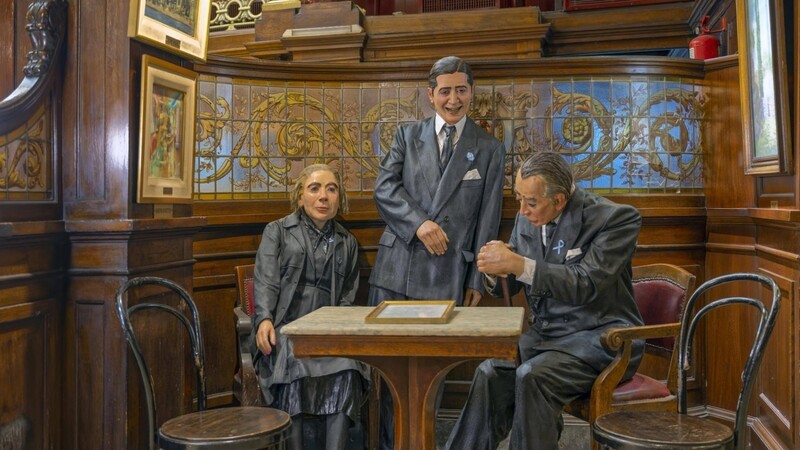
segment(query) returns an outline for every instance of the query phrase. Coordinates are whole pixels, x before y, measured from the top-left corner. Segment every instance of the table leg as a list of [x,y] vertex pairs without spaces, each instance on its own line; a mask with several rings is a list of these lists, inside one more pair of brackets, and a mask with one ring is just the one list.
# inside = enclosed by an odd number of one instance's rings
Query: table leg
[[376,357],[364,356],[357,358],[371,365],[380,371],[394,399],[395,441],[395,450],[436,450],[435,441],[435,400],[439,386],[449,371],[457,365],[472,358],[430,357]]

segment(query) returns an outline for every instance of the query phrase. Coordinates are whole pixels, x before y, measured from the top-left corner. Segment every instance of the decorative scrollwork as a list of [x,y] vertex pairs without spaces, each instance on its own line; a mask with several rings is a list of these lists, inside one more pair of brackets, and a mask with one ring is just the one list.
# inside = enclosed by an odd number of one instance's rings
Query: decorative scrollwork
[[[360,162],[360,177],[377,177],[381,148],[390,148],[397,120],[410,115],[416,100],[415,93],[398,100],[381,102],[368,111],[362,121],[362,135],[368,137],[359,142],[358,129],[345,121],[319,99],[300,91],[288,91],[269,95],[263,94],[258,98],[245,126],[238,133],[230,151],[231,157],[222,156],[222,138],[224,129],[233,123],[231,108],[227,99],[220,97],[213,100],[201,94],[198,99],[207,105],[212,112],[199,112],[197,120],[198,170],[208,175],[198,177],[196,182],[203,184],[223,179],[233,171],[235,162],[245,169],[258,169],[264,173],[251,170],[248,174],[234,181],[234,189],[246,191],[259,186],[286,186],[293,182],[289,175],[295,162],[304,165],[309,161],[331,163],[342,157],[330,154],[332,150],[343,150],[336,154],[354,157],[348,159]],[[321,114],[325,129],[300,117],[290,117],[291,111],[298,107],[311,109]],[[377,130],[379,134],[377,149],[368,138]],[[274,138],[271,143],[267,137],[271,133]]]
[[67,5],[64,0],[37,0],[29,5],[26,17],[27,21],[26,29],[29,34],[32,44],[32,50],[27,53],[28,61],[24,69],[25,78],[9,96],[0,102],[0,134],[10,132],[20,126],[31,117],[49,91],[50,84],[54,78],[53,74],[56,70],[56,61],[63,50],[65,40]]
[[36,77],[45,74],[51,66],[60,42],[63,38],[65,27],[67,6],[65,2],[52,0],[40,0],[31,4],[27,12],[27,22],[26,29],[29,33],[34,48],[28,52],[28,62],[24,69],[26,77]]
[[[552,90],[552,102],[548,109],[548,119],[544,130],[546,143],[555,151],[570,155],[580,154],[585,158],[573,158],[572,165],[575,180],[585,180],[602,175],[612,174],[611,162],[624,147],[624,142],[619,142],[613,147],[612,132],[613,122],[612,115],[601,102],[588,95],[579,93],[562,93],[554,86]],[[553,134],[556,130],[560,131],[559,135]]]
[[9,162],[7,153],[0,151],[0,190],[40,191],[48,189],[45,176],[49,166],[48,155],[50,142],[47,137],[50,132],[46,115],[50,110],[46,107],[39,110],[39,119],[34,121],[30,127],[20,130],[10,143],[0,139],[0,148],[9,148],[11,160]]

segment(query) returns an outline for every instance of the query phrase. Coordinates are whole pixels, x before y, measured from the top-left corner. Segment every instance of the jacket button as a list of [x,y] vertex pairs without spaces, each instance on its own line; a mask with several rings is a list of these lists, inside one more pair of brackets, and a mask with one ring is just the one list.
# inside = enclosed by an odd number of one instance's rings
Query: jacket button
[[450,222],[449,221],[449,216],[445,216],[444,221],[446,223]]
[[549,322],[548,321],[544,321],[543,320],[542,325],[543,328],[548,326],[549,324]]

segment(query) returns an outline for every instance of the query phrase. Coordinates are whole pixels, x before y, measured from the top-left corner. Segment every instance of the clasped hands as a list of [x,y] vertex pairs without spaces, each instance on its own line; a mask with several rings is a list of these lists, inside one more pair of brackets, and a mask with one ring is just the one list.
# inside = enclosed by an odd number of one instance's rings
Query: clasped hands
[[487,242],[480,250],[477,259],[477,267],[479,272],[494,276],[505,277],[509,274],[513,274],[518,276],[522,274],[524,270],[524,258],[513,251],[510,245],[498,240]]

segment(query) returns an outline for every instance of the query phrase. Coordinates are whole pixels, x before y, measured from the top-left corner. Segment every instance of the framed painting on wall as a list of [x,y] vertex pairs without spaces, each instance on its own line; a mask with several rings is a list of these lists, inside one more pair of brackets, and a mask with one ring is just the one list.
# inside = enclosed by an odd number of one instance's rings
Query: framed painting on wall
[[788,105],[787,69],[782,0],[737,0],[737,15],[740,87],[743,121],[743,134],[747,157],[747,174],[759,175],[788,173],[791,169],[791,146],[790,119]]
[[205,61],[206,57],[209,28],[210,0],[130,0],[128,35],[134,38],[170,51],[201,61]]
[[142,73],[141,88],[137,199],[138,203],[190,203],[192,198],[194,131],[196,87],[196,74],[188,69],[145,55],[142,62]]

